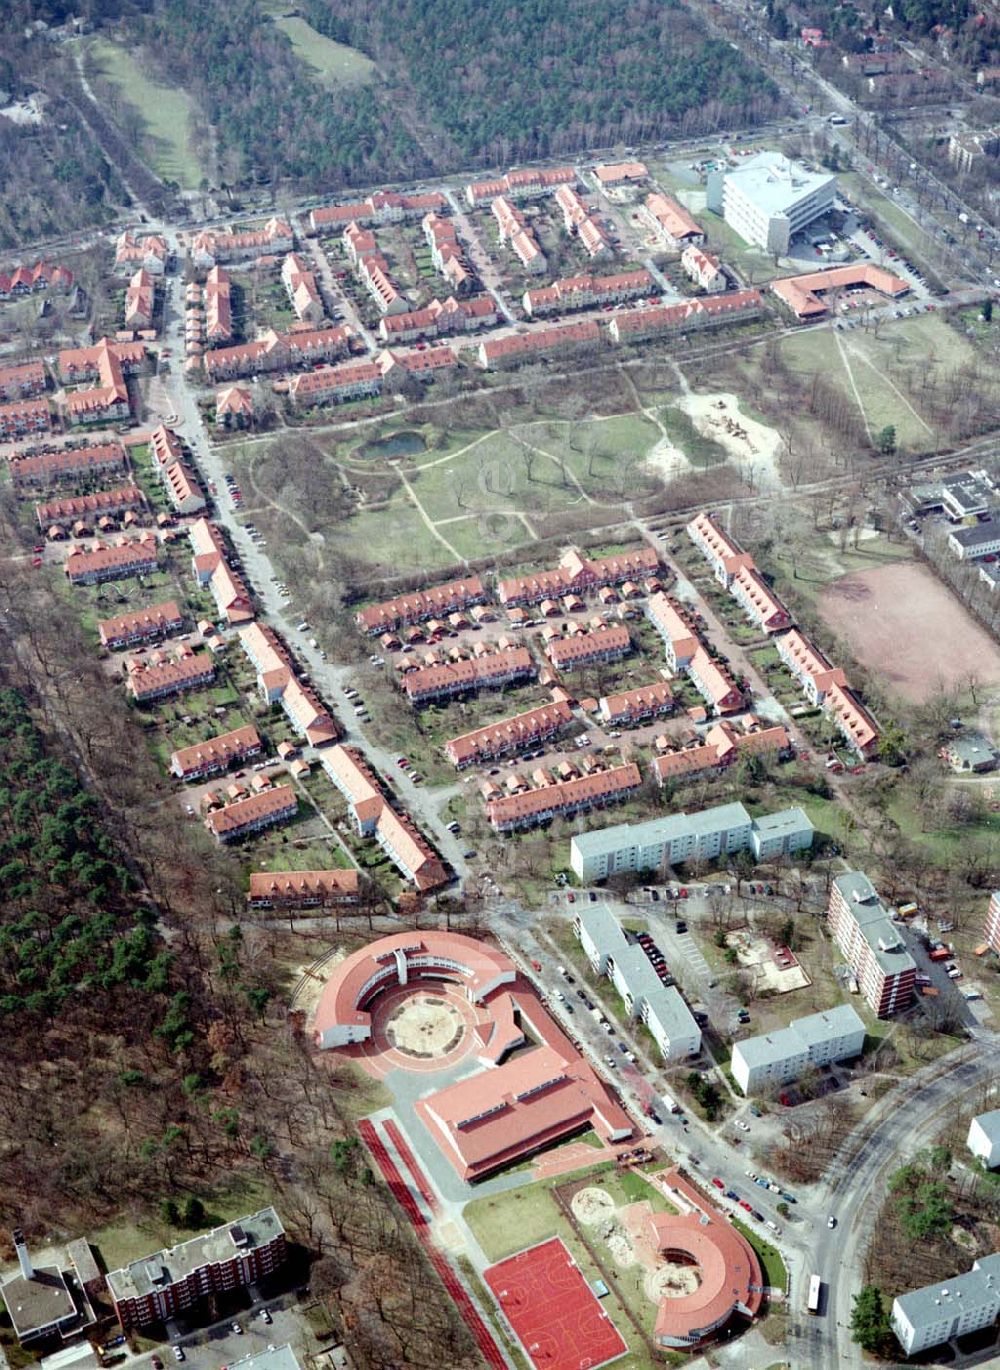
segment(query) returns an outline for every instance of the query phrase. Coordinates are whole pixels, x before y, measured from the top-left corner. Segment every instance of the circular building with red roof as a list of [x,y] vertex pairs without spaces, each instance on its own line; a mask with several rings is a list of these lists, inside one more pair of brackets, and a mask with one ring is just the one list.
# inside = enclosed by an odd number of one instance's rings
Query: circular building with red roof
[[666,1197],[681,1211],[677,1214],[651,1213],[642,1236],[662,1262],[694,1269],[698,1277],[695,1290],[661,1298],[653,1336],[660,1347],[690,1350],[714,1335],[735,1316],[751,1319],[759,1312],[765,1291],[760,1263],[750,1243],[701,1192],[674,1169],[657,1178]]
[[314,1019],[314,1034],[317,1045],[325,1050],[370,1040],[373,1028],[370,1006],[385,992],[419,984],[422,980],[458,984],[471,1004],[479,1004],[501,986],[515,982],[516,968],[506,955],[485,943],[455,932],[415,931],[381,938],[347,957],[337,966],[324,988]]

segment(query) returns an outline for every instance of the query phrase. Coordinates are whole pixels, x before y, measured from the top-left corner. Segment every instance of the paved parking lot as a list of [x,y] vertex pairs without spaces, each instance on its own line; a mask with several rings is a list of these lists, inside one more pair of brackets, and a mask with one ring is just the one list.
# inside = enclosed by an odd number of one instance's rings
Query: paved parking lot
[[[318,1349],[310,1327],[293,1295],[286,1295],[236,1312],[207,1327],[190,1328],[186,1322],[175,1320],[167,1327],[171,1342],[179,1343],[184,1353],[184,1366],[192,1370],[221,1370],[248,1356],[256,1354],[272,1346],[290,1344],[299,1357]],[[154,1356],[163,1362],[164,1370],[176,1370],[177,1364],[169,1344],[161,1344],[151,1352],[127,1357],[128,1364],[151,1370]],[[266,1306],[272,1322],[268,1325],[262,1320],[261,1311]],[[243,1332],[237,1334],[231,1330],[232,1321],[237,1321]]]

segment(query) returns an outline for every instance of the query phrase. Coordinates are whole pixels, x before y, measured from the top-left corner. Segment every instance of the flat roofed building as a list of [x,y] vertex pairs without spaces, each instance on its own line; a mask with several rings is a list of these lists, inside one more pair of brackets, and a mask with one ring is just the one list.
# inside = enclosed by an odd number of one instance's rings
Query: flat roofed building
[[766,151],[746,160],[737,167],[710,174],[708,181],[708,204],[711,209],[722,212],[726,222],[748,243],[760,247],[770,255],[786,255],[792,237],[816,219],[832,210],[836,189],[836,176],[825,172],[814,172],[776,152]]
[[779,1086],[799,1078],[808,1069],[860,1056],[864,1047],[865,1023],[850,1005],[842,1004],[832,1009],[795,1020],[785,1028],[737,1042],[732,1048],[731,1067],[734,1079],[746,1096],[766,1088]]
[[64,1274],[57,1265],[33,1266],[22,1231],[14,1228],[12,1236],[20,1267],[19,1272],[0,1285],[0,1292],[19,1342],[26,1344],[65,1335],[80,1322],[81,1317]]
[[[710,860],[744,850],[753,850],[753,834],[760,821],[781,825],[781,812],[755,822],[741,803],[736,802],[717,806],[691,814],[677,813],[636,824],[621,824],[572,836],[570,847],[570,865],[583,884],[618,873],[659,870],[695,859]],[[798,816],[788,828],[801,834],[800,846],[811,846],[813,829],[800,810],[790,810]]]
[[[277,1346],[267,1346],[262,1350],[250,1353],[237,1360],[230,1361],[227,1370],[301,1370],[300,1363],[289,1343]],[[335,1369],[331,1362],[331,1370]]]
[[650,1031],[665,1060],[675,1060],[697,1054],[701,1046],[701,1031],[677,988],[663,984],[641,946],[627,937],[606,903],[588,903],[580,906],[574,918],[574,931],[596,974],[607,976],[621,997],[630,1016],[639,1019]]
[[1000,519],[989,519],[972,525],[954,529],[948,534],[948,547],[959,560],[972,560],[1000,552]]
[[987,472],[970,470],[946,477],[939,483],[941,506],[951,519],[958,521],[987,514],[997,500],[996,489]]
[[1000,756],[993,744],[985,735],[975,730],[967,730],[947,741],[942,749],[953,771],[960,773],[983,773],[996,769]]
[[967,1139],[967,1145],[972,1154],[982,1161],[987,1168],[994,1168],[1000,1166],[1000,1108],[976,1116],[972,1119]]
[[915,987],[916,965],[907,949],[898,924],[892,922],[869,879],[861,872],[848,872],[835,878],[831,889],[828,913],[830,928],[858,983],[860,990],[869,1006],[879,1017],[889,1016],[910,1004]]
[[244,1287],[278,1269],[286,1259],[286,1240],[284,1228],[273,1206],[236,1221],[221,1226],[168,1249],[161,1250],[108,1274],[107,1282],[122,1329],[149,1326],[182,1312],[210,1294]]
[[770,814],[762,815],[754,821],[752,835],[752,849],[756,861],[768,861],[777,859],[812,846],[814,831],[813,825],[803,810],[796,805]]
[[924,1287],[898,1297],[893,1302],[890,1320],[893,1331],[908,1356],[992,1325],[1000,1314],[1000,1252],[975,1260],[970,1271],[947,1281]]

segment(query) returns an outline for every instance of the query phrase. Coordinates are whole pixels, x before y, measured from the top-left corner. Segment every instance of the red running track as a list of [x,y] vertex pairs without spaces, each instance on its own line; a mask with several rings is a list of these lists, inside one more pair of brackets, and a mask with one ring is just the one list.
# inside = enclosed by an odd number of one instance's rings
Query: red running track
[[419,1192],[432,1213],[437,1212],[438,1204],[427,1180],[413,1155],[412,1151],[400,1130],[393,1120],[386,1120],[383,1125],[383,1131],[393,1145],[409,1172]]
[[472,1332],[482,1354],[493,1370],[506,1370],[506,1362],[491,1333],[449,1264],[433,1243],[424,1217],[375,1128],[368,1120],[359,1123],[359,1134],[379,1167],[390,1190],[408,1216],[422,1245],[446,1289]]

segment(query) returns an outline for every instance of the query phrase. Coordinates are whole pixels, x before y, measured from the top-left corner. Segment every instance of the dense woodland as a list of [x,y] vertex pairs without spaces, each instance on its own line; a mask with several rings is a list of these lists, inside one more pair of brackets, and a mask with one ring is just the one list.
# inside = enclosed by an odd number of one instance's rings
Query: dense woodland
[[585,0],[489,0],[470,6],[466,0],[402,0],[390,6],[375,0],[306,0],[304,11],[314,26],[333,38],[359,46],[376,58],[394,88],[412,95],[412,103],[429,125],[437,160],[462,163],[479,160],[497,163],[683,131],[696,133],[767,116],[777,95],[770,81],[725,43],[709,39],[699,22],[675,0],[611,0],[599,6]]

